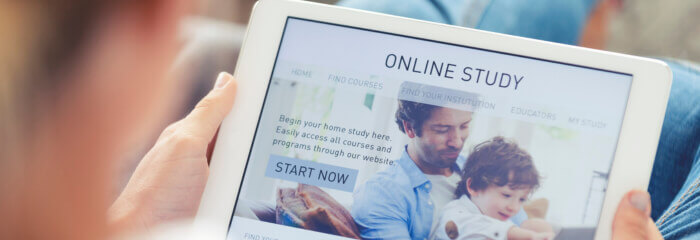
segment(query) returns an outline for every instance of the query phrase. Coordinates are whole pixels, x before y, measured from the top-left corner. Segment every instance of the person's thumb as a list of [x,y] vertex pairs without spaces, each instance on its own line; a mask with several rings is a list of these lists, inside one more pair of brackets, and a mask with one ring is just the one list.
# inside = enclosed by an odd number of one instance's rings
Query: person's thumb
[[632,239],[647,240],[651,239],[655,240],[659,239],[663,239],[653,221],[650,217],[651,207],[650,195],[646,192],[638,190],[632,190],[625,195],[619,205],[613,223],[612,229],[613,235],[612,240],[621,240]]
[[212,90],[199,102],[188,116],[181,123],[188,133],[195,137],[204,139],[208,141],[212,139],[221,123],[225,117],[230,111],[233,105],[237,88],[237,83],[231,75],[225,72],[221,72],[218,76],[215,84]]

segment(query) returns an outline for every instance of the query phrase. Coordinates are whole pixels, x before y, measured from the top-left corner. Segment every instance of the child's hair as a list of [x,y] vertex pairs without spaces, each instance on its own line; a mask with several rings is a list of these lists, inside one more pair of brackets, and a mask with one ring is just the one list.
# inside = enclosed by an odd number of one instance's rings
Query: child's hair
[[511,141],[506,141],[502,136],[497,136],[492,139],[477,145],[467,159],[461,174],[461,178],[454,196],[458,198],[465,194],[469,197],[471,197],[466,188],[467,180],[471,178],[470,188],[477,191],[486,189],[492,184],[501,187],[507,185],[514,189],[529,188],[533,190],[539,187],[539,175],[535,167],[530,154]]

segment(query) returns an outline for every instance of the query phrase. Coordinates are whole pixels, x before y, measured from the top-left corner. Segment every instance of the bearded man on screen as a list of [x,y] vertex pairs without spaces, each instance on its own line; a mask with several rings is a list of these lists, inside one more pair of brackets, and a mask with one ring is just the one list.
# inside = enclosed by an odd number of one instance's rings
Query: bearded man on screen
[[[438,214],[443,206],[454,198],[454,193],[460,179],[459,173],[465,159],[460,153],[469,134],[472,112],[403,100],[399,100],[396,116],[396,122],[400,130],[410,138],[401,157],[396,164],[372,177],[355,192],[351,213],[360,230],[362,239],[427,239],[436,226]],[[518,224],[527,218],[522,210],[510,220]]]

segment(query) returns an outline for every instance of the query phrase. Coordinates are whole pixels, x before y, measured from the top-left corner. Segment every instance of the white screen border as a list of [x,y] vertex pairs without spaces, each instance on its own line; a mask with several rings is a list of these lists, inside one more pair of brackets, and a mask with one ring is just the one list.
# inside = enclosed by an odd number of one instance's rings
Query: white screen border
[[[222,147],[215,148],[212,160],[210,176],[197,217],[196,224],[208,223],[223,240],[226,234],[246,162],[263,102],[279,46],[286,19],[292,17],[338,24],[418,38],[438,40],[445,43],[463,46],[478,46],[481,50],[494,51],[527,57],[535,56],[539,59],[634,75],[610,177],[608,192],[605,199],[596,239],[609,239],[614,210],[625,192],[630,189],[646,189],[660,131],[671,82],[671,73],[667,66],[659,61],[575,47],[432,23],[318,4],[292,1],[263,1],[258,3],[252,16],[235,75],[244,91],[240,91],[234,108],[222,124],[217,145]],[[267,79],[262,81],[254,79]]]

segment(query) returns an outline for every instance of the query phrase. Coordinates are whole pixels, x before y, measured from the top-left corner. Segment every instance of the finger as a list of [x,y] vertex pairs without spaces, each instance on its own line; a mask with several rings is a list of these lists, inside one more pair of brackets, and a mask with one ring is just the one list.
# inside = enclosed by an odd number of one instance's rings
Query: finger
[[648,219],[648,224],[647,222],[648,227],[647,228],[648,232],[647,233],[649,237],[649,239],[659,240],[663,240],[664,239],[655,223],[652,219]]
[[647,239],[656,239],[651,233],[656,229],[655,225],[648,225],[651,220],[649,216],[651,211],[651,204],[649,194],[643,191],[634,190],[627,193],[623,198],[618,207],[613,223],[613,239],[617,240],[630,239],[638,239],[642,240]]
[[221,123],[233,106],[237,88],[237,83],[230,74],[223,72],[219,74],[214,87],[195,107],[189,115],[182,120],[182,130],[187,132],[193,136],[208,141],[212,139]]

